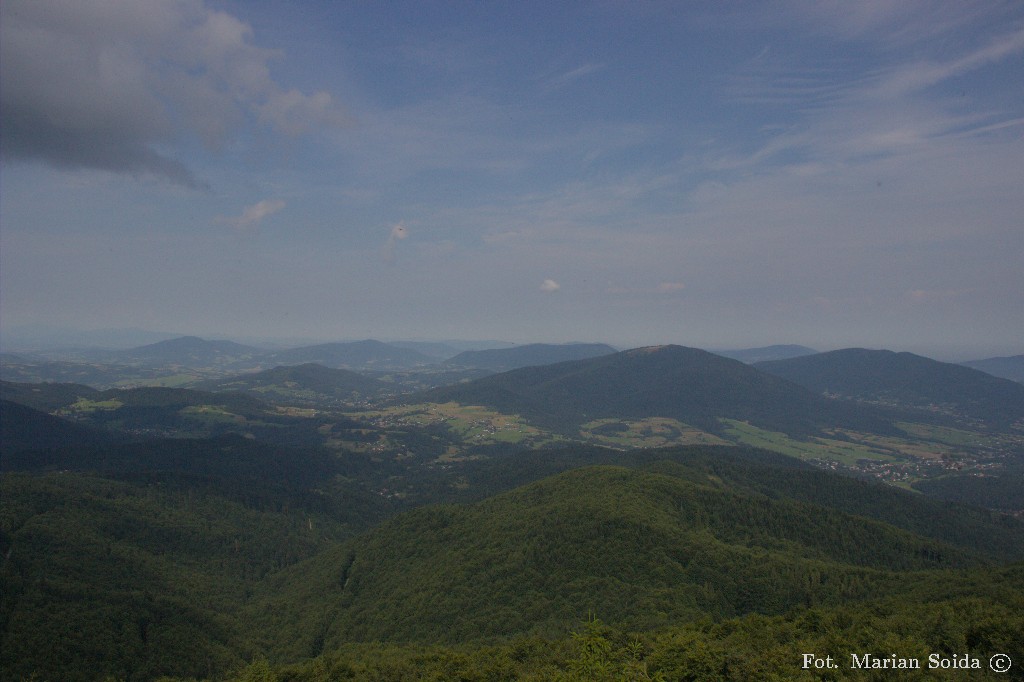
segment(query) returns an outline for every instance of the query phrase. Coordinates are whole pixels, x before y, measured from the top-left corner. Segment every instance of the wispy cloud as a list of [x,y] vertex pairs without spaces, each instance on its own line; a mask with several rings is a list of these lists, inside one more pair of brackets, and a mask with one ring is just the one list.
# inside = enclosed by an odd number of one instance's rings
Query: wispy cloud
[[287,205],[283,200],[275,199],[267,199],[245,208],[240,216],[219,219],[221,222],[229,225],[239,232],[249,232],[254,231],[265,218],[283,209]]
[[997,36],[985,45],[955,59],[940,61],[936,60],[916,61],[903,65],[882,76],[876,91],[878,95],[891,96],[916,91],[965,74],[1018,53],[1024,52],[1024,28]]
[[544,90],[551,91],[558,90],[567,86],[574,82],[594,73],[598,72],[605,68],[605,64],[593,63],[588,63],[567,71],[545,78],[542,82],[542,86]]

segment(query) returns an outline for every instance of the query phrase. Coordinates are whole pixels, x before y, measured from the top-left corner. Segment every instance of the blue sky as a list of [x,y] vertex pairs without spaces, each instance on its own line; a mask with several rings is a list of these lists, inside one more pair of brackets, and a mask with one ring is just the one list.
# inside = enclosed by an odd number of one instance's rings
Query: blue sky
[[224,337],[500,339],[518,342],[601,341],[623,346],[665,343],[721,348],[797,342],[821,349],[855,346],[883,347],[953,358],[1024,352],[1024,7],[1018,2],[367,2],[147,0],[6,0],[1,4],[0,311],[4,328],[44,325],[89,329],[129,327]]

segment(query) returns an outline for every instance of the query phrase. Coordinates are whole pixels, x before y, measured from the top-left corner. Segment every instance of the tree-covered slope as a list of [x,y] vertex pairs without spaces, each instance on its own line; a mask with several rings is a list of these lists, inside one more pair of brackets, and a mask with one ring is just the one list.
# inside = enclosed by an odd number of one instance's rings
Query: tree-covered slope
[[257,348],[224,340],[207,340],[192,336],[184,336],[130,349],[112,352],[109,358],[115,362],[154,365],[180,365],[188,367],[202,367],[226,365],[264,355],[265,351]]
[[[323,443],[324,437],[319,431],[326,423],[344,429],[353,423],[341,417],[326,420],[315,415],[298,416],[281,410],[253,395],[237,391],[214,392],[180,388],[150,387],[83,392],[73,385],[61,384],[38,384],[38,402],[51,406],[60,405],[53,413],[79,423],[139,438],[178,437],[198,438],[234,433],[282,444],[299,445],[315,445]],[[32,395],[31,384],[7,384],[19,388],[18,398],[23,394]]]
[[346,641],[456,641],[529,632],[555,632],[593,611],[620,625],[646,630],[709,615],[730,616],[751,612],[780,613],[795,606],[843,601],[893,593],[920,571],[978,565],[983,555],[909,533],[886,524],[807,503],[737,491],[708,480],[706,485],[672,475],[615,467],[585,467],[551,477],[473,505],[424,507],[401,515],[345,545],[290,569],[273,581],[260,614],[280,636],[281,651],[314,653]]
[[1000,427],[1006,427],[1024,418],[1024,385],[964,366],[937,361],[910,353],[883,350],[846,349],[786,360],[758,363],[758,368],[801,385],[817,393],[826,392],[860,400],[879,401],[908,407],[925,408],[944,413],[964,416]]
[[231,435],[203,440],[170,439],[108,445],[77,445],[48,450],[4,451],[0,483],[0,679],[24,679],[37,672],[41,679],[80,680],[104,679],[149,680],[167,674],[194,676],[219,674],[251,658],[261,634],[241,611],[266,576],[373,526],[393,513],[391,504],[362,481],[367,459],[310,448],[285,448]]
[[486,405],[505,412],[520,413],[535,424],[575,434],[580,424],[599,418],[640,419],[653,416],[673,418],[708,430],[719,430],[719,417],[748,421],[761,427],[793,434],[807,434],[824,425],[841,425],[879,432],[893,431],[890,423],[876,412],[828,400],[790,382],[758,370],[743,363],[697,349],[670,345],[630,350],[591,359],[518,369],[459,385],[441,388],[414,396],[412,400]]
[[[4,461],[16,451],[34,450],[63,447],[95,445],[116,442],[116,438],[112,435],[62,419],[24,405],[6,400],[0,400],[0,454]],[[6,461],[0,463],[0,468],[6,467]]]
[[43,679],[74,681],[103,679],[148,680],[167,674],[187,676],[211,675],[241,664],[257,650],[253,643],[256,633],[239,613],[247,598],[268,573],[310,556],[352,532],[351,526],[315,507],[299,505],[297,498],[250,491],[260,504],[219,493],[216,485],[203,485],[155,475],[144,481],[117,481],[67,473],[45,475],[5,474],[0,479],[0,667],[2,680],[28,679],[33,672]]
[[[408,671],[434,669],[397,643],[412,642],[449,657],[438,643],[477,647],[487,639],[504,648],[503,637],[560,637],[593,612],[620,628],[667,635],[684,624],[757,612],[782,615],[792,608],[847,605],[914,593],[917,599],[989,598],[993,564],[1020,556],[1024,535],[1020,522],[809,469],[800,461],[748,448],[698,447],[622,452],[582,446],[469,462],[462,468],[408,469],[408,481],[431,471],[433,492],[421,498],[442,500],[507,491],[469,504],[444,504],[414,509],[381,523],[395,508],[379,491],[379,465],[363,457],[272,447],[239,436],[198,441],[176,440],[31,453],[31,466],[57,469],[52,473],[9,473],[0,478],[0,644],[0,669],[17,680],[36,672],[46,679],[153,679],[165,674],[219,679],[262,652],[280,664],[322,655],[326,665],[359,641],[389,641],[386,660],[407,659]],[[552,643],[553,655],[535,643],[515,660],[559,655],[565,645]],[[386,679],[380,649],[358,658]],[[674,659],[664,650],[649,661],[671,671]],[[254,663],[245,676],[269,668]]]
[[281,366],[258,372],[238,375],[203,383],[200,388],[215,391],[240,391],[250,393],[268,401],[314,405],[332,404],[341,401],[353,401],[379,395],[389,390],[388,385],[375,379],[345,369],[334,369],[312,363],[290,366]]
[[101,392],[87,385],[71,383],[35,383],[0,381],[0,398],[25,405],[44,412],[51,413],[76,402],[82,399],[94,399]]
[[[421,500],[473,502],[573,469],[596,464],[622,466],[666,474],[703,485],[717,485],[729,490],[776,499],[788,499],[880,521],[925,537],[986,555],[996,561],[1024,561],[1024,521],[977,506],[963,506],[877,482],[857,479],[821,470],[800,460],[766,450],[737,446],[691,446],[633,450],[626,452],[592,446],[575,445],[464,462],[458,471],[459,486],[454,489],[444,472],[432,470],[430,479],[421,474]],[[977,499],[964,499],[959,502],[978,505]],[[1012,494],[1007,481],[1005,494]],[[1012,497],[1019,500],[1018,490]]]
[[[592,614],[554,638],[523,636],[484,644],[422,645],[391,643],[347,643],[329,649],[315,659],[275,666],[260,658],[228,678],[228,682],[274,679],[296,682],[319,682],[326,679],[377,680],[458,680],[469,682],[512,680],[583,682],[620,682],[624,680],[714,680],[724,682],[749,682],[753,680],[1001,680],[1021,678],[1018,661],[1024,660],[1024,564],[955,574],[954,580],[923,580],[908,584],[902,594],[843,605],[794,610],[778,616],[754,614],[723,620],[708,619],[676,624],[653,632],[637,633],[610,626]],[[862,661],[865,652],[881,663],[897,658],[918,662],[920,669],[860,669],[853,667],[852,654]],[[1006,672],[992,669],[993,652],[1004,654],[1013,666]],[[815,668],[814,661],[827,664],[826,656],[834,667]],[[804,655],[814,657],[805,669]]]

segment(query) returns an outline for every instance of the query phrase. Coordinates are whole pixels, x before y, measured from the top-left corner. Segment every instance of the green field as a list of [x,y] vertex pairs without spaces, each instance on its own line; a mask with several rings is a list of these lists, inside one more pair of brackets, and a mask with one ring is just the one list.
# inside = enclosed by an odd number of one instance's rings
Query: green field
[[767,449],[804,460],[820,460],[835,461],[850,467],[855,466],[861,459],[896,462],[902,459],[890,451],[860,443],[824,438],[812,438],[806,441],[796,440],[782,433],[769,431],[755,427],[747,423],[729,419],[721,419],[726,425],[726,434],[737,443]]
[[581,425],[580,434],[583,439],[605,446],[625,449],[662,447],[674,445],[697,445],[702,444],[713,445],[728,444],[725,440],[684,423],[674,419],[659,417],[638,420],[612,419],[600,419]]
[[95,401],[84,398],[81,398],[73,404],[59,411],[58,414],[72,415],[81,414],[89,414],[98,411],[112,411],[124,406],[120,400],[114,399]]
[[443,424],[461,443],[461,447],[454,447],[449,450],[448,456],[460,454],[467,447],[501,444],[509,444],[533,447],[564,441],[563,437],[555,435],[528,424],[518,415],[505,414],[483,406],[463,405],[452,403],[426,403],[400,406],[381,410],[346,414],[351,418],[370,422],[381,428],[406,427],[424,428]]

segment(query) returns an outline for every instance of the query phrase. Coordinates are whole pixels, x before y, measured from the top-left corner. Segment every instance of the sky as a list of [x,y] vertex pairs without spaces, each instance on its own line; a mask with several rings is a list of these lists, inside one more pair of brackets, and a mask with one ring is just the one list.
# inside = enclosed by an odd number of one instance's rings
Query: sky
[[623,347],[668,343],[724,349],[794,342],[822,350],[852,346],[908,350],[946,359],[1024,353],[1024,4],[1014,0],[681,2],[640,1],[382,2],[239,0],[3,0],[0,17],[0,331],[45,327],[81,329],[139,328],[216,338],[405,339],[498,339],[515,342],[604,342]]

